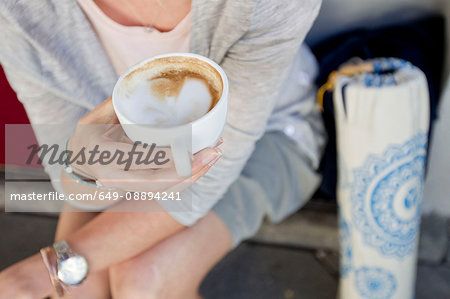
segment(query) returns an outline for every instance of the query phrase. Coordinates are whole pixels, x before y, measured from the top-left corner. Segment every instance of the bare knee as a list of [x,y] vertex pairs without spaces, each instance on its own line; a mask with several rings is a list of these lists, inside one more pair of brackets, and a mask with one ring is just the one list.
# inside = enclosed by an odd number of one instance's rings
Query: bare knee
[[109,269],[111,293],[113,298],[118,299],[127,299],[131,298],[140,299],[159,299],[163,298],[162,293],[163,286],[159,271],[156,265],[146,265],[145,269],[143,269],[142,265],[135,267],[133,259],[110,267]]

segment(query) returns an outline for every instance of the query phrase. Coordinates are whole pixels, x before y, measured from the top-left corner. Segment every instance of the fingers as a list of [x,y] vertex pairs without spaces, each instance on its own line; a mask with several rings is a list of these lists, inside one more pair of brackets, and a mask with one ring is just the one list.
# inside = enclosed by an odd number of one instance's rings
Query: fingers
[[103,186],[107,188],[118,189],[135,192],[156,192],[161,191],[178,182],[182,179],[176,175],[176,173],[173,169],[155,170],[150,169],[144,170],[135,170],[125,171],[111,168],[109,173],[103,175],[101,179],[99,179]]
[[[221,150],[217,148],[207,148],[194,155],[194,159],[192,165],[192,176],[182,178],[178,177],[178,182],[169,182],[165,184],[154,185],[152,189],[153,190],[145,189],[134,190],[140,192],[158,192],[154,194],[169,194],[169,196],[176,196],[177,192],[182,198],[182,200],[187,200],[189,203],[190,194],[181,193],[193,185],[192,184],[209,171],[210,168],[221,158],[222,154]],[[157,212],[168,211],[173,208],[173,211],[178,210],[177,205],[179,205],[179,201],[171,201],[170,198],[165,202],[169,204],[163,207],[159,205],[153,205],[151,200],[136,200],[123,202],[109,209],[110,211],[114,210],[121,211],[125,209],[128,211],[150,211]],[[144,195],[144,199],[151,194]],[[142,199],[142,194],[137,196]],[[217,144],[220,145],[221,141]],[[170,205],[172,202],[173,206]]]
[[199,178],[206,174],[213,165],[221,158],[222,154],[221,154],[218,156],[206,165],[201,168],[198,172],[193,174],[192,177],[192,183],[196,182]]
[[118,124],[119,122],[114,110],[111,97],[110,97],[104,101],[94,109],[82,118],[79,122],[81,124]]
[[176,184],[172,184],[167,187],[168,188],[163,190],[168,193],[175,192],[182,192],[188,188],[200,178],[207,173],[212,166],[222,157],[222,153],[220,152],[221,153],[217,156],[211,161],[205,165],[204,165],[194,173],[194,170],[192,176],[188,177]]
[[[108,166],[123,170],[138,169],[163,168],[170,168],[174,167],[171,152],[168,147],[157,147],[156,144],[147,144],[139,142],[134,143],[127,137],[119,124],[107,125],[89,124],[91,125],[79,125],[78,128],[77,136],[83,136],[82,140],[71,138],[68,148],[74,152],[73,159],[70,159],[70,164],[75,164],[82,168],[86,169],[95,167],[95,165],[87,165],[95,162],[99,167]],[[94,155],[89,162],[77,155],[80,151]],[[97,173],[97,168],[92,170]]]
[[194,158],[192,162],[192,175],[190,176],[194,177],[196,173],[200,171],[205,167],[209,166],[210,167],[219,160],[222,155],[222,151],[218,148],[216,147],[214,148],[207,148],[202,150],[194,155]]
[[[120,142],[116,142],[111,140],[106,139],[100,146],[101,149],[113,153],[117,151],[124,153],[125,157],[129,157],[131,155],[131,160],[129,164],[125,163],[118,164],[116,160],[110,165],[118,169],[137,170],[141,170],[153,168],[158,169],[175,167],[171,150],[167,147],[156,147],[155,145],[151,145],[139,143],[134,144],[126,137],[120,137],[120,129],[112,128],[105,133],[106,138],[113,136],[115,140],[120,139]],[[199,152],[193,156],[193,166],[192,173],[193,173],[212,160],[204,161],[204,159],[208,159],[208,155],[212,155],[211,160],[219,154],[216,152],[221,150],[216,147],[224,141],[220,138],[215,149],[207,148]],[[114,127],[121,127],[119,126],[111,126]],[[130,154],[132,151],[134,154]],[[165,163],[159,163],[163,161]]]
[[221,150],[217,148],[207,148],[194,155],[194,159],[192,163],[192,175],[188,177],[178,177],[175,167],[162,169],[131,170],[127,171],[111,168],[106,172],[102,174],[99,174],[99,180],[106,188],[117,188],[129,191],[135,191],[139,192],[146,191],[150,192],[151,191],[156,192],[168,189],[175,185],[181,184],[186,190],[192,183],[196,181],[202,176],[221,158],[222,154]]
[[223,137],[220,137],[215,146],[216,147],[220,146],[223,142]]
[[138,143],[132,144],[120,142],[106,141],[99,146],[99,150],[102,151],[111,152],[111,157],[115,154],[117,158],[110,162],[108,166],[121,170],[141,170],[154,168],[155,169],[173,168],[174,164],[170,148],[157,147],[156,145],[151,145]]
[[103,133],[103,137],[120,142],[128,143],[132,144],[133,142],[126,136],[125,132],[120,124],[115,124],[105,127],[105,132]]

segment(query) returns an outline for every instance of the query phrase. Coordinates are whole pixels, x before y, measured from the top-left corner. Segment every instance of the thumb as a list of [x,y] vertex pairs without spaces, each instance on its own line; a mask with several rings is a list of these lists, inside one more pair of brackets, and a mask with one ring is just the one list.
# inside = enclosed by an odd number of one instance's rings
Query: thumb
[[87,114],[82,118],[80,119],[79,123],[82,124],[118,124],[119,122],[114,110],[111,97],[109,97],[95,108]]

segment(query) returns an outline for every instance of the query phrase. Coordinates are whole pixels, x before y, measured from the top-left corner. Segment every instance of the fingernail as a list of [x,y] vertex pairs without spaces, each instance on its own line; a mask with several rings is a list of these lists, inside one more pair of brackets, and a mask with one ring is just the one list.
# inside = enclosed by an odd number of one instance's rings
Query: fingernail
[[196,181],[206,173],[210,168],[212,166],[220,159],[222,155],[222,151],[219,149],[215,149],[217,155],[216,157],[213,153],[213,160],[212,160],[203,166],[201,170],[194,175],[192,177],[192,181],[194,182]]
[[211,152],[208,153],[206,157],[202,160],[202,164],[205,165],[211,165],[215,163],[221,156],[222,155],[222,151],[221,150],[217,148],[213,148]]
[[217,155],[213,160],[208,163],[209,166],[211,166],[215,164],[221,157],[222,156],[222,152],[219,148],[215,148],[215,150],[217,154]]
[[223,142],[223,137],[220,137],[218,141],[217,142],[216,147],[222,144]]

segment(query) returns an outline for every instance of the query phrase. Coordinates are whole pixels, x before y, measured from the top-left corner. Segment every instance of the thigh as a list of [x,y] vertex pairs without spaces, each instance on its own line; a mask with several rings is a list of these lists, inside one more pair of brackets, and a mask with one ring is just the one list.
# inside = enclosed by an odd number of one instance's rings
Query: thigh
[[213,212],[209,212],[206,216],[193,225],[159,243],[153,247],[129,260],[125,261],[110,268],[110,281],[113,298],[117,299],[126,298],[136,298],[181,299],[196,298],[198,288],[203,278],[209,271],[231,248],[231,236],[223,222]]

